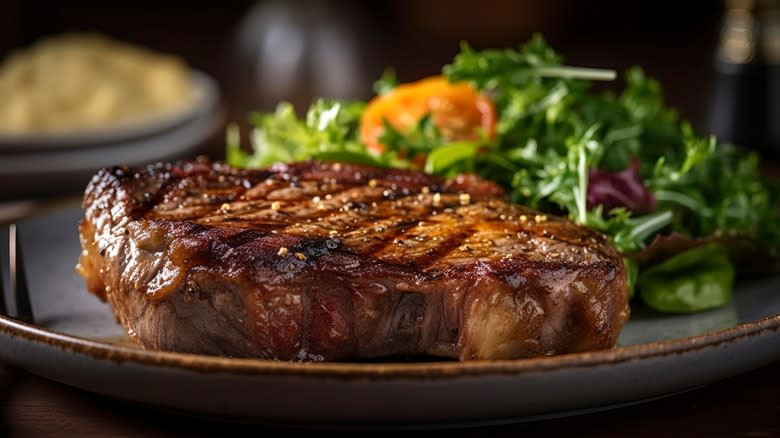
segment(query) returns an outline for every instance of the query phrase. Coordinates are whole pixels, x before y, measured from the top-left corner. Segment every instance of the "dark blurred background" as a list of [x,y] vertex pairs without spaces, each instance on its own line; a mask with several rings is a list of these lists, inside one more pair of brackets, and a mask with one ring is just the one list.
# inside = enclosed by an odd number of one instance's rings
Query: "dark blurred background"
[[[723,56],[718,56],[726,25],[738,24],[737,38],[744,35],[751,44],[752,21],[727,21],[729,7],[755,11],[761,5],[750,1],[717,1],[695,2],[656,0],[616,1],[444,0],[367,2],[354,0],[245,1],[213,2],[198,7],[190,3],[116,0],[109,2],[0,0],[0,55],[29,44],[43,36],[71,30],[93,31],[181,56],[194,67],[211,75],[220,83],[229,121],[243,121],[248,110],[270,110],[278,100],[287,100],[304,109],[314,96],[368,99],[373,93],[371,85],[387,67],[393,67],[402,82],[434,74],[458,52],[460,40],[479,48],[517,46],[539,31],[570,64],[615,69],[621,72],[633,65],[640,65],[662,83],[669,103],[679,108],[682,117],[691,121],[700,132],[714,132],[768,152],[777,147],[767,132],[777,128],[765,99],[771,87],[762,70],[758,77],[741,67],[723,69]],[[749,115],[751,129],[732,128],[736,115]],[[736,85],[731,76],[747,77],[755,92],[746,98],[745,85]],[[765,59],[757,55],[742,59],[744,65]]]

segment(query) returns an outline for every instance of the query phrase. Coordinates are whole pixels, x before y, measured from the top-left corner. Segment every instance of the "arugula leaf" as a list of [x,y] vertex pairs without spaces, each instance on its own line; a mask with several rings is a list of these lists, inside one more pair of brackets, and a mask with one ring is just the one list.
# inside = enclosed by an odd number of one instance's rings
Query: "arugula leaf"
[[690,313],[721,306],[729,302],[731,297],[735,273],[725,248],[718,244],[713,243],[697,247],[674,256],[642,272],[637,279],[637,286],[641,299],[651,307],[664,312],[677,313]]
[[378,139],[389,151],[400,152],[406,152],[411,158],[421,153],[428,153],[445,143],[444,139],[440,131],[433,123],[430,113],[425,115],[414,125],[404,133],[399,132],[393,125],[386,120],[383,120],[384,132]]
[[237,145],[238,134],[235,127],[230,130],[226,159],[229,164],[240,167],[260,167],[279,162],[303,161],[315,157],[335,157],[373,163],[375,165],[383,163],[369,154],[358,140],[358,131],[360,118],[365,103],[319,99],[313,103],[302,121],[297,115],[292,105],[285,102],[280,103],[274,113],[255,113],[250,115],[250,120],[254,126],[251,136],[253,151],[252,155],[244,151]]
[[378,80],[374,82],[373,87],[374,90],[377,95],[385,94],[394,89],[399,83],[395,71],[391,69],[386,69]]
[[425,172],[443,175],[447,177],[453,177],[459,173],[473,172],[473,167],[468,165],[472,163],[468,160],[476,155],[481,146],[480,142],[463,142],[454,142],[435,148],[427,157],[424,168]]
[[635,292],[637,279],[639,274],[639,267],[638,262],[632,259],[626,258],[622,258],[627,271],[627,286],[629,294],[629,298],[633,298]]
[[635,218],[628,217],[628,215],[620,217],[621,221],[616,222],[617,226],[613,227],[617,230],[612,232],[612,240],[615,246],[623,253],[631,253],[642,249],[651,236],[653,236],[666,227],[672,222],[673,214],[671,210],[661,210],[656,212]]
[[494,89],[509,85],[520,87],[524,86],[541,78],[556,78],[602,80],[613,80],[615,76],[615,71],[565,66],[561,66],[561,58],[544,40],[541,35],[536,34],[518,51],[509,49],[501,50],[487,50],[480,52],[475,51],[465,42],[461,43],[461,51],[455,58],[453,64],[444,66],[442,72],[453,82],[464,80],[473,80],[480,89]]

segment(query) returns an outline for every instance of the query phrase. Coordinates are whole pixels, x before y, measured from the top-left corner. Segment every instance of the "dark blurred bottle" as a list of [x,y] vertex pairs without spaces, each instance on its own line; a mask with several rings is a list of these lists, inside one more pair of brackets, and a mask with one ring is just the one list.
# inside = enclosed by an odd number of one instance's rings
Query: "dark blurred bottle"
[[318,97],[341,99],[355,98],[370,87],[363,65],[364,61],[359,43],[366,36],[356,9],[348,6],[353,3],[341,0],[258,0],[248,10],[238,26],[233,47],[233,98],[238,111],[245,113],[255,110],[268,111],[273,109],[280,100],[292,103],[299,112],[304,112],[311,102]]
[[763,59],[759,50],[759,40],[760,28],[755,0],[728,0],[721,30],[720,38],[714,61],[715,74],[714,91],[709,123],[711,132],[724,141],[732,142],[741,146],[756,149],[764,149],[767,141],[766,106],[765,88],[766,76]]
[[780,155],[780,1],[770,1],[765,7],[762,20],[762,47],[767,67],[767,98],[768,110],[767,114],[768,134],[768,146],[771,156],[777,159]]

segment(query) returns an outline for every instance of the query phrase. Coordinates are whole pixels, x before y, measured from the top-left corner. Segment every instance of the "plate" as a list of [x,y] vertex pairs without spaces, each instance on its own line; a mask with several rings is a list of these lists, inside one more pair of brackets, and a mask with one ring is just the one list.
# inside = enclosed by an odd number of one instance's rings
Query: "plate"
[[119,164],[133,166],[139,166],[154,162],[182,158],[190,158],[223,123],[225,114],[217,99],[209,99],[207,106],[200,107],[187,119],[174,127],[148,135],[135,136],[124,140],[79,147],[64,147],[60,149],[33,148],[23,153],[0,151],[0,200],[43,196],[47,197],[60,194],[82,192],[92,175],[100,168]]
[[82,212],[76,205],[59,208],[24,222],[20,227],[36,325],[27,324],[0,316],[0,358],[49,379],[103,395],[197,415],[243,421],[311,427],[441,427],[507,423],[578,414],[645,401],[692,389],[780,360],[780,276],[773,276],[739,284],[732,304],[716,310],[693,315],[672,316],[637,310],[620,335],[619,346],[613,350],[511,361],[466,362],[397,360],[392,362],[298,363],[226,358],[145,350],[129,343],[106,305],[88,293],[73,269],[80,251],[76,228]]
[[77,131],[57,133],[34,133],[16,134],[0,133],[0,153],[28,153],[32,151],[51,150],[62,150],[94,146],[103,144],[127,142],[160,133],[178,126],[192,119],[198,115],[213,108],[219,100],[219,90],[215,81],[205,73],[196,70],[191,72],[192,92],[191,101],[186,105],[166,112]]

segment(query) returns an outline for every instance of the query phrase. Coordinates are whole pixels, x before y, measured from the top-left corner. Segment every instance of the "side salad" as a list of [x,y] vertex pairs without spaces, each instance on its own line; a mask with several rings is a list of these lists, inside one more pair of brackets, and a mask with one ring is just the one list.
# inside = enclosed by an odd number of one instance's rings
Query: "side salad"
[[252,113],[251,153],[241,147],[237,127],[228,128],[227,161],[237,167],[255,167],[312,159],[352,162],[396,168],[411,168],[448,177],[472,171],[505,187],[513,201],[547,213],[567,216],[572,221],[604,232],[623,255],[628,270],[630,292],[647,305],[662,312],[689,313],[717,307],[729,302],[737,275],[779,271],[780,232],[777,188],[761,177],[758,156],[710,136],[701,136],[664,101],[661,85],[636,66],[623,74],[623,92],[594,91],[595,81],[616,81],[615,71],[568,66],[539,34],[518,49],[476,51],[464,43],[459,54],[438,75],[401,85],[390,70],[375,83],[376,96],[368,102],[318,99],[301,119],[289,103],[280,103],[273,113]]

